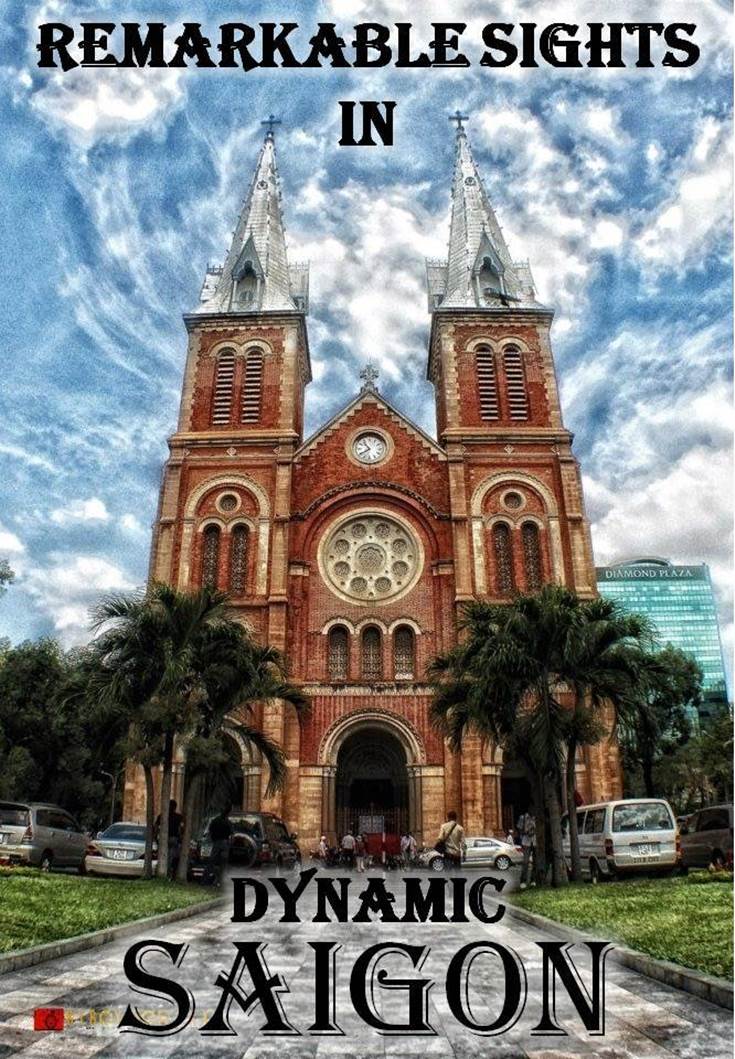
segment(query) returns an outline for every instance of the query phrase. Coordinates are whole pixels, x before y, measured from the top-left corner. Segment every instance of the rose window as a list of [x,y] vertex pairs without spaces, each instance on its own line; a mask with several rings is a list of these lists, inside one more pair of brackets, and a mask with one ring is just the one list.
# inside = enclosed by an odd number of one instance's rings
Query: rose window
[[322,569],[329,584],[341,594],[357,600],[387,601],[403,593],[412,587],[421,569],[421,550],[412,532],[399,522],[383,515],[367,515],[363,514],[343,522],[330,532],[322,544],[320,554]]

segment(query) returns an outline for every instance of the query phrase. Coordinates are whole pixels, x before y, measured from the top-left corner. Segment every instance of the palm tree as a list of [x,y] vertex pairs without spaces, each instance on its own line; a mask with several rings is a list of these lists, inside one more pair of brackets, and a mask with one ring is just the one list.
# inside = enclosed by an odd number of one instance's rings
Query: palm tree
[[636,708],[642,683],[651,668],[648,652],[652,636],[650,624],[643,616],[625,613],[616,601],[600,597],[583,601],[570,594],[567,604],[570,609],[568,629],[559,671],[573,692],[573,705],[566,718],[566,800],[569,824],[571,874],[574,881],[582,877],[575,805],[575,771],[577,748],[595,744],[607,735],[613,735]]
[[[567,708],[559,701],[563,682],[560,664],[570,620],[570,601],[577,597],[558,585],[547,585],[536,595],[518,596],[509,604],[495,604],[477,601],[468,604],[461,624],[462,640],[452,651],[434,662],[432,669],[437,685],[431,709],[432,719],[455,750],[460,749],[463,735],[470,728],[498,743],[506,744],[512,739],[521,748],[539,798],[537,817],[542,833],[542,848],[546,847],[551,860],[552,885],[559,886],[566,882],[561,829],[561,784]],[[545,818],[548,814],[548,844],[545,840]]]
[[[106,597],[94,611],[94,627],[100,630],[90,650],[98,665],[89,689],[131,723],[131,747],[145,769],[147,797],[147,859],[152,845],[153,817],[153,766],[161,761],[160,804],[165,815],[171,793],[175,738],[197,731],[207,717],[223,716],[232,703],[233,689],[238,688],[242,700],[253,701],[253,677],[257,669],[245,646],[255,649],[244,627],[229,615],[226,595],[208,587],[184,593],[162,584],[152,584],[145,594]],[[168,870],[168,827],[160,827],[157,874],[166,877]],[[262,746],[264,757],[275,769],[270,781],[280,784],[283,778],[278,762],[278,748]],[[281,680],[272,679],[267,687],[280,688],[283,675],[277,655],[271,654],[271,663]],[[265,687],[261,671],[257,693]],[[239,644],[239,655],[231,652],[234,643]],[[251,742],[260,737],[252,731]]]
[[301,717],[308,708],[308,701],[296,687],[285,682],[283,661],[275,649],[258,645],[241,624],[233,622],[228,625],[207,630],[198,646],[197,663],[205,696],[201,703],[195,723],[187,735],[186,752],[186,769],[187,785],[184,809],[183,853],[178,866],[178,879],[186,879],[186,853],[189,847],[192,826],[204,781],[224,768],[228,759],[224,724],[227,719],[227,730],[259,752],[269,769],[268,795],[280,789],[284,783],[286,768],[283,750],[252,723],[254,704],[270,700],[286,701]]

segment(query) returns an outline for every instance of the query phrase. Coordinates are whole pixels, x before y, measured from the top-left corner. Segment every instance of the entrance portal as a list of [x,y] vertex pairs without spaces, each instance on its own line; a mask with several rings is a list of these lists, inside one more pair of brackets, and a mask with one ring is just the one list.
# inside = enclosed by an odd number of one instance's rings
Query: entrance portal
[[399,740],[387,730],[376,726],[362,728],[345,738],[338,752],[336,782],[336,828],[339,836],[349,829],[354,833],[373,834],[382,832],[397,834],[407,830],[409,825],[409,786],[405,752]]

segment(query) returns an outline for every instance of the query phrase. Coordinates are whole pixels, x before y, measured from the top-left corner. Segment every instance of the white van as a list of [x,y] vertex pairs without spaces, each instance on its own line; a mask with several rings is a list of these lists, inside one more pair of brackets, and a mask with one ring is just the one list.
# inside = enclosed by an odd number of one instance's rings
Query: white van
[[[666,800],[638,798],[580,806],[577,811],[580,852],[583,876],[594,882],[620,874],[657,870],[673,872],[679,865],[679,850],[678,831],[673,812]],[[566,815],[563,821],[564,850],[567,866],[571,865],[568,819]]]

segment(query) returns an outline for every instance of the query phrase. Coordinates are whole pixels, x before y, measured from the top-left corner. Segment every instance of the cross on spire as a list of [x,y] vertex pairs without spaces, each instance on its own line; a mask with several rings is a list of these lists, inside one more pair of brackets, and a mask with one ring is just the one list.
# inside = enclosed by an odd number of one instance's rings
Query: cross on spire
[[274,127],[282,123],[280,119],[276,119],[274,115],[270,113],[269,117],[261,122],[261,126],[267,126],[266,136],[271,138],[273,137]]
[[363,381],[363,390],[371,390],[376,388],[375,384],[380,374],[378,368],[373,364],[375,363],[368,361],[360,373],[360,377]]
[[457,123],[457,132],[459,133],[464,131],[463,122],[468,121],[470,116],[466,115],[462,115],[459,109],[454,114],[449,116],[448,120],[452,121]]

